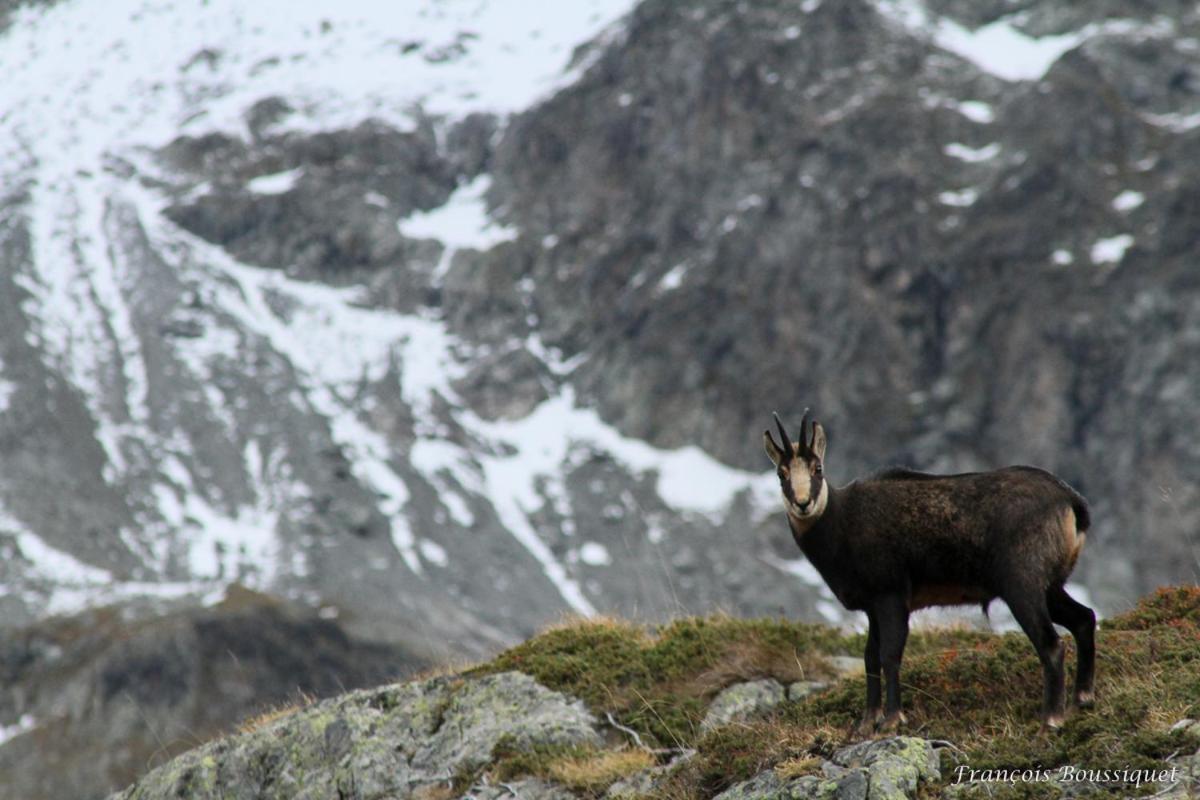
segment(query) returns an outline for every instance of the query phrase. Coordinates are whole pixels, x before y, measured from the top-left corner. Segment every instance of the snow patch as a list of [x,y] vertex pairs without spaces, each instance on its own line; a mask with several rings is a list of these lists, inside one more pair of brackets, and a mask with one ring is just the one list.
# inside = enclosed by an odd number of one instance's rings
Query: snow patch
[[827,592],[827,587],[823,579],[812,563],[805,558],[789,559],[782,559],[769,555],[766,559],[768,564],[788,574],[798,577],[807,585],[813,587],[825,587]]
[[942,204],[960,208],[972,206],[978,198],[979,194],[978,190],[971,188],[951,191],[944,191],[938,195],[938,199]]
[[485,250],[501,242],[516,238],[516,229],[496,223],[489,218],[484,197],[491,184],[491,177],[480,175],[454,192],[446,203],[435,209],[410,215],[399,222],[399,231],[406,237],[418,239],[428,238],[439,240],[449,248],[455,249],[470,248]]
[[1117,195],[1112,202],[1112,207],[1119,212],[1127,212],[1137,208],[1144,203],[1145,197],[1142,193],[1130,190],[1126,190]]
[[663,276],[658,283],[658,287],[660,291],[672,291],[680,287],[688,270],[688,265],[681,263],[676,265]]
[[303,173],[303,168],[296,168],[291,170],[257,177],[250,180],[246,185],[247,190],[253,193],[265,195],[276,195],[285,193],[291,190]]
[[878,5],[881,11],[898,24],[929,39],[937,46],[969,61],[985,72],[1010,81],[1039,79],[1061,55],[1079,44],[1085,38],[1077,33],[1036,38],[1017,30],[1013,25],[1014,17],[1007,17],[971,30],[948,18],[932,15],[921,0],[885,0]]
[[[44,540],[27,530],[17,529],[15,535],[17,549],[29,561],[34,574],[62,585],[78,587],[107,585],[112,582],[113,576],[107,571],[87,564],[63,551],[46,544]],[[11,530],[16,528],[15,521],[10,518],[0,520],[0,525]]]
[[1064,266],[1072,264],[1074,260],[1074,256],[1070,251],[1063,249],[1059,249],[1054,251],[1051,257],[1053,262],[1057,265]]
[[0,746],[20,736],[33,730],[38,725],[32,715],[24,714],[19,718],[17,722],[7,726],[0,725]]
[[612,561],[611,557],[607,549],[602,544],[595,542],[587,542],[579,549],[579,560],[589,566],[597,567],[611,565]]
[[822,599],[816,602],[815,606],[817,611],[826,622],[831,623],[839,623],[842,619],[843,613],[839,606],[828,600]]
[[1097,264],[1115,264],[1120,262],[1128,249],[1134,242],[1134,237],[1127,234],[1122,234],[1098,240],[1092,246],[1090,253],[1092,261]]
[[1176,134],[1188,133],[1200,127],[1200,112],[1186,114],[1182,113],[1166,113],[1158,114],[1143,112],[1141,115],[1143,119],[1155,126]]
[[943,149],[944,153],[949,156],[970,163],[976,163],[991,160],[1000,154],[1001,146],[997,143],[992,143],[980,148],[973,148],[960,143],[949,143]]
[[540,504],[529,483],[536,474],[556,474],[578,444],[591,444],[608,453],[635,472],[656,472],[658,494],[674,509],[718,517],[738,493],[749,490],[761,506],[775,501],[776,482],[772,473],[752,473],[725,466],[694,445],[665,451],[636,439],[626,437],[601,420],[594,410],[577,407],[572,389],[566,388],[560,396],[545,401],[523,420],[492,422],[477,419],[475,425],[491,439],[509,444],[517,453],[512,456],[495,456],[484,459],[489,488],[495,489],[492,473],[502,466],[507,469],[500,484],[511,487],[532,508]]
[[983,71],[1008,81],[1039,80],[1062,55],[1094,37],[1133,34],[1159,36],[1172,32],[1172,22],[1162,19],[1148,23],[1127,19],[1118,19],[1089,24],[1079,30],[1056,35],[1034,36],[1017,29],[1027,17],[1027,12],[1012,14],[972,30],[946,17],[931,14],[923,0],[881,0],[878,9],[896,23],[930,40],[933,44],[970,62]]
[[445,568],[449,563],[449,558],[445,549],[437,543],[428,539],[421,539],[418,546],[421,556],[428,562],[438,567]]
[[981,124],[991,124],[995,119],[995,114],[991,105],[981,101],[960,101],[954,104],[954,108],[965,117],[974,122]]

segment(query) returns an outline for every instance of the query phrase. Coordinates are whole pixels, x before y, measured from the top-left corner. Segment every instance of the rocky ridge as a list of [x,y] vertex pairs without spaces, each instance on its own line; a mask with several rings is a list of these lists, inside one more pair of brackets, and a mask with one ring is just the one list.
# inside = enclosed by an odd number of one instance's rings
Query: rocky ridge
[[[465,800],[512,796],[532,800],[563,800],[580,796],[567,787],[534,777],[493,782],[488,770],[501,746],[506,753],[560,749],[588,750],[594,759],[604,747],[623,748],[621,731],[600,725],[579,701],[548,690],[521,673],[502,673],[483,678],[446,677],[356,692],[271,721],[261,727],[197,749],[152,772],[109,800],[152,800],[184,796],[198,800],[237,797],[278,798],[458,798]],[[947,779],[959,760],[952,743],[907,736],[862,741],[835,750],[828,759],[809,759],[801,776],[786,762],[717,793],[714,800],[896,800],[929,796],[921,787],[940,786],[940,796],[953,800],[987,790],[986,783]],[[606,790],[583,795],[619,800],[659,796],[661,779],[692,756],[687,751],[673,757],[669,767],[652,767],[611,782]],[[1169,762],[1180,778],[1157,786],[1157,797],[1190,797],[1200,754]],[[1100,783],[1057,778],[1052,774],[1043,782],[1055,792],[1104,791]],[[743,723],[755,714],[728,716],[723,724]]]
[[843,674],[845,651],[862,646],[862,637],[780,620],[688,619],[651,629],[611,619],[561,624],[483,664],[455,673],[351,693],[242,726],[241,732],[204,745],[146,774],[116,798],[235,797],[453,798],[519,796],[554,798],[723,798],[729,800],[784,798],[923,798],[1125,796],[1189,797],[1200,778],[1200,709],[1192,690],[1200,663],[1195,632],[1200,622],[1200,590],[1178,586],[1145,598],[1134,610],[1100,625],[1097,706],[1069,714],[1061,730],[1039,729],[1040,670],[1029,643],[1019,633],[1000,636],[961,629],[919,630],[911,635],[905,658],[906,729],[862,739],[850,732],[861,714],[865,688],[861,673]]

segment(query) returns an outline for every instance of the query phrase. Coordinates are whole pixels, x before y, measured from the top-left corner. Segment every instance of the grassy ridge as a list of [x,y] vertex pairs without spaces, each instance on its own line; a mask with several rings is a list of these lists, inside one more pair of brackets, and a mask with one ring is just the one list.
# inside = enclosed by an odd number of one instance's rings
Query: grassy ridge
[[[744,620],[715,617],[677,621],[653,630],[615,619],[582,620],[555,627],[472,671],[479,674],[515,669],[532,675],[547,686],[578,696],[603,719],[608,713],[655,748],[695,748],[698,755],[676,771],[664,792],[669,797],[700,799],[767,768],[800,775],[851,738],[848,730],[863,708],[865,683],[862,677],[840,681],[827,692],[784,706],[770,718],[701,734],[699,725],[713,696],[725,685],[768,676],[784,682],[831,678],[826,654],[861,654],[864,637],[785,620]],[[1098,632],[1097,708],[1073,714],[1060,732],[1040,731],[1041,671],[1030,643],[1020,634],[995,635],[959,630],[916,631],[911,635],[902,675],[909,734],[952,741],[973,768],[1083,766],[1101,768],[1153,766],[1172,753],[1197,745],[1169,727],[1183,717],[1200,717],[1200,587],[1161,589],[1128,613],[1102,623]],[[585,774],[588,754],[546,753],[541,761],[527,759],[519,771],[549,776],[567,760]],[[1068,650],[1069,680],[1073,677],[1074,653]]]

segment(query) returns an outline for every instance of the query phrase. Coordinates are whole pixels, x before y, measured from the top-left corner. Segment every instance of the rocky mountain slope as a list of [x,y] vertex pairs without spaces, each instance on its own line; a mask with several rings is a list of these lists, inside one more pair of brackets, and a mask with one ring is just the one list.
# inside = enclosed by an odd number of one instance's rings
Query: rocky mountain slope
[[1029,461],[1058,471],[1093,500],[1095,524],[1077,576],[1108,613],[1160,582],[1195,580],[1200,519],[1200,432],[1191,400],[1200,384],[1200,292],[1195,272],[1200,93],[1195,54],[1200,17],[1192,5],[944,2],[578,2],[533,20],[504,3],[301,4],[68,0],[5,6],[0,48],[0,602],[0,621],[12,627],[110,602],[136,607],[199,606],[234,580],[339,617],[351,634],[446,654],[494,652],[565,612],[614,611],[650,619],[722,607],[740,613],[842,618],[786,535],[758,439],[770,412],[814,407],[831,432],[829,472],[836,482],[890,461],[947,471]]
[[227,733],[256,712],[302,703],[407,676],[429,664],[428,656],[396,646],[365,642],[350,637],[334,622],[235,586],[210,608],[180,610],[152,620],[133,619],[119,609],[108,607],[0,636],[0,773],[0,797],[33,800],[100,798],[185,750]]
[[[1200,622],[1200,594],[1193,588],[1162,591],[1132,612],[1101,626],[1098,707],[1073,714],[1060,732],[1038,732],[1039,667],[1024,637],[954,631],[918,632],[909,644],[909,734],[858,741],[847,733],[866,692],[861,675],[822,685],[811,677],[834,678],[834,654],[862,643],[831,629],[783,622],[712,618],[682,620],[653,632],[612,620],[560,626],[468,672],[351,693],[283,716],[260,720],[240,733],[198,748],[153,771],[114,798],[125,800],[244,797],[435,798],[719,798],[726,800],[801,798],[888,800],[915,798],[1118,796],[1192,797],[1200,777],[1200,706],[1192,689],[1200,671],[1195,625]],[[575,661],[590,653],[594,668],[580,671]],[[801,671],[810,678],[783,690]]]

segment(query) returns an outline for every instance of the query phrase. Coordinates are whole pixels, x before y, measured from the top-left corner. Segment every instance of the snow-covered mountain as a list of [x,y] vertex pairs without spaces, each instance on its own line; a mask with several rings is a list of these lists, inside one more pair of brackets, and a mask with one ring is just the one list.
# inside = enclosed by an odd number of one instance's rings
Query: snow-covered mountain
[[[660,449],[623,435],[578,399],[568,380],[575,365],[534,333],[509,341],[471,341],[452,329],[431,296],[470,268],[455,260],[519,235],[488,215],[486,165],[463,160],[454,143],[472,133],[484,148],[503,133],[506,116],[544,98],[587,68],[589,50],[622,33],[628,0],[531,6],[523,2],[169,3],[73,2],[17,8],[0,43],[2,175],[3,441],[0,594],[8,624],[136,597],[200,601],[235,581],[325,607],[366,633],[473,651],[512,640],[561,613],[616,609],[654,613],[741,603],[726,584],[765,568],[782,586],[749,605],[761,611],[793,604],[802,590],[748,552],[738,575],[726,564],[707,563],[727,535],[749,541],[748,529],[775,507],[771,479],[725,466],[695,447]],[[495,380],[500,349],[528,359],[540,399],[516,409],[469,396],[473,371]],[[283,243],[221,247],[187,230],[209,200],[236,214],[246,240],[277,235],[264,218],[291,228]],[[307,227],[324,214],[334,225]]]
[[896,460],[949,471],[1028,460],[1058,470],[1094,500],[1098,526],[1080,576],[1109,608],[1160,581],[1194,576],[1200,448],[1188,399],[1199,385],[1194,181],[1200,100],[1194,8],[1149,11],[1134,3],[793,3],[446,0],[236,3],[231,0],[68,0],[8,5],[0,52],[0,610],[10,626],[109,602],[164,605],[212,602],[234,581],[321,609],[361,634],[469,654],[515,640],[564,612],[614,611],[648,617],[716,609],[834,619],[839,614],[789,540],[757,440],[770,412],[815,407],[831,429],[830,469],[836,481]]

